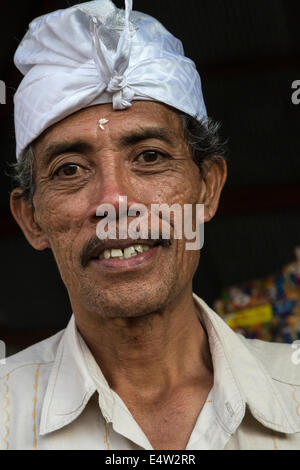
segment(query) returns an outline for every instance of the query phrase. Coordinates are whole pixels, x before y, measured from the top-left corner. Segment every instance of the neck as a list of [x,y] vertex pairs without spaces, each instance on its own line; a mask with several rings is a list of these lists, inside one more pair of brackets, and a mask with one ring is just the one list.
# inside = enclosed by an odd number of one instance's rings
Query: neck
[[196,381],[204,383],[212,377],[212,367],[208,341],[205,332],[197,316],[197,310],[192,297],[192,290],[177,298],[162,311],[149,313],[138,318],[127,318],[105,319],[101,316],[75,315],[78,329],[89,347],[111,388],[122,395],[132,394],[137,391],[139,396],[144,393],[148,396],[160,396],[166,392]]

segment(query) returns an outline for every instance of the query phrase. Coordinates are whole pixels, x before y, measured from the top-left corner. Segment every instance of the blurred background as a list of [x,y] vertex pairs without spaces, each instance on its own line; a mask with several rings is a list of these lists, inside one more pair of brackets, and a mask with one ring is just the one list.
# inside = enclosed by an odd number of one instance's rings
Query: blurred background
[[[202,78],[204,94],[209,115],[222,123],[222,137],[228,140],[228,179],[216,217],[205,227],[205,241],[197,274],[194,281],[194,291],[223,315],[232,327],[251,337],[288,342],[298,338],[300,271],[295,249],[300,243],[300,105],[294,105],[291,100],[293,81],[300,80],[299,0],[273,0],[262,2],[258,0],[135,0],[133,8],[157,17],[175,36],[182,40],[186,54],[194,60]],[[10,180],[7,176],[7,162],[15,160],[15,147],[13,123],[13,96],[22,77],[13,64],[13,55],[31,20],[56,9],[65,8],[78,2],[63,0],[29,0],[17,3],[0,0],[1,19],[0,36],[0,79],[6,83],[6,104],[0,104],[1,161],[0,166],[0,239],[1,253],[0,338],[6,343],[8,355],[53,334],[65,327],[71,313],[67,295],[50,252],[35,252],[29,245],[12,218],[9,209]],[[119,8],[124,6],[123,0],[114,2]]]

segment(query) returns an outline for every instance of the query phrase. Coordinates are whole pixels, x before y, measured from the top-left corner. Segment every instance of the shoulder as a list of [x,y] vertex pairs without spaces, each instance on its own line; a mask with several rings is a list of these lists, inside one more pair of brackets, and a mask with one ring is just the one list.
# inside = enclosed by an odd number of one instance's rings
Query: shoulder
[[262,362],[269,375],[275,380],[284,383],[292,385],[300,386],[300,344],[295,343],[291,344],[270,342],[253,339],[247,339],[240,335],[239,336],[240,338],[253,355]]
[[52,364],[55,358],[58,346],[65,330],[62,330],[54,335],[23,350],[5,359],[5,363],[0,365],[0,380],[8,376],[23,376],[27,373],[31,374],[31,371],[35,369],[37,366],[48,365]]
[[0,365],[0,409],[2,413],[0,411],[0,449],[3,448],[32,448],[32,432],[36,433],[37,425],[40,419],[40,415],[53,364],[57,355],[58,348],[63,337],[63,330],[53,336],[31,346],[16,354],[6,358],[5,363]]

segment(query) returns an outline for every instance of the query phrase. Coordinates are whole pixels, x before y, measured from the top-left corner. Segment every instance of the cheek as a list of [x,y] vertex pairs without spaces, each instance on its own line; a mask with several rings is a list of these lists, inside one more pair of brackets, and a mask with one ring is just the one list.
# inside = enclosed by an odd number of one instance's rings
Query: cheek
[[181,205],[186,204],[194,204],[198,202],[201,189],[201,182],[200,175],[198,175],[197,171],[188,171],[184,174],[173,174],[168,177],[162,178],[161,181],[156,181],[154,186],[153,184],[143,186],[143,197],[146,197],[148,202],[159,203],[166,203],[170,205],[177,203]]
[[185,239],[184,212],[182,219],[182,238],[174,240],[176,246],[175,255],[181,268],[180,270],[183,281],[185,277],[190,278],[196,270],[199,263],[200,251],[195,249],[189,250],[186,249],[186,244],[189,243],[194,242],[196,238],[190,239],[191,232],[195,234],[196,226],[196,204],[200,201],[201,187],[201,179],[198,170],[198,166],[191,171],[187,171],[184,176],[181,175],[176,178],[176,185],[169,187],[166,186],[161,189],[161,199],[164,199],[169,205],[178,204],[183,208],[184,204],[193,205],[191,216],[191,220],[188,221],[189,227],[187,233],[189,233],[189,239]]
[[47,197],[38,196],[35,202],[36,212],[36,220],[48,238],[54,252],[61,248],[68,250],[72,245],[84,222],[86,220],[87,208],[85,201],[81,198],[47,194]]
[[186,249],[186,245],[191,241],[184,238],[185,239],[175,241],[178,243],[177,248],[177,258],[180,269],[181,277],[183,281],[192,279],[198,266],[200,257],[200,250],[192,249]]
[[[201,183],[200,176],[193,174],[188,174],[183,177],[182,175],[177,176],[175,184],[170,184],[166,181],[164,185],[160,186],[154,191],[152,193],[153,197],[151,202],[155,204],[167,204],[169,208],[174,205],[181,208],[181,215],[177,221],[181,219],[181,229],[179,235],[182,234],[183,239],[177,239],[178,249],[181,253],[183,251],[182,246],[186,241],[184,237],[184,233],[190,234],[190,232],[195,233],[196,227],[196,204],[200,201],[201,187]],[[176,220],[173,211],[171,213],[171,225],[175,226]],[[187,231],[185,232],[185,223],[188,224]],[[191,210],[190,215],[185,213],[187,210]],[[192,258],[192,254],[188,254],[188,259]]]

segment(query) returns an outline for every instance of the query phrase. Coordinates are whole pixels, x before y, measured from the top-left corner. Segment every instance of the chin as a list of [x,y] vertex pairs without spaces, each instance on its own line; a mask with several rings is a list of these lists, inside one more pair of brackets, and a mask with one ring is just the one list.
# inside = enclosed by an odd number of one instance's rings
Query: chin
[[162,311],[168,303],[171,292],[174,292],[174,286],[160,283],[159,285],[145,286],[139,286],[138,289],[134,288],[128,288],[128,286],[120,286],[109,289],[101,290],[96,293],[89,291],[89,295],[84,295],[85,303],[84,308],[92,312],[97,312],[98,315],[104,318],[135,318],[142,317],[149,314]]

